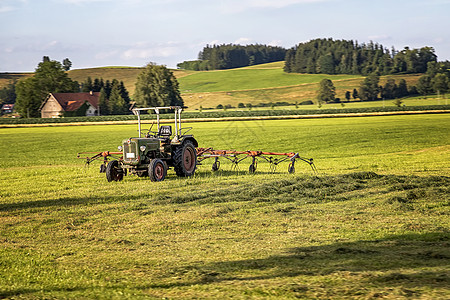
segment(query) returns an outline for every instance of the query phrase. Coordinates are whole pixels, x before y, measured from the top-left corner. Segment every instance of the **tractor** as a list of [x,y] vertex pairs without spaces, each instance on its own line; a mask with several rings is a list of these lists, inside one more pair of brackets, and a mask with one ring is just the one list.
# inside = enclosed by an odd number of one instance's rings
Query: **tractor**
[[[104,152],[100,154],[105,158],[100,170],[105,173],[108,181],[121,181],[124,175],[128,173],[134,174],[140,177],[149,177],[151,181],[163,181],[166,177],[168,168],[173,167],[177,175],[183,177],[187,177],[191,176],[195,173],[197,165],[197,156],[196,147],[198,147],[198,143],[195,138],[191,135],[181,133],[182,129],[188,131],[193,128],[181,128],[181,115],[182,107],[178,106],[164,107],[138,108],[133,109],[133,113],[138,116],[138,127],[139,137],[134,137],[123,140],[122,145],[118,147],[119,152]],[[152,110],[157,114],[157,126],[156,131],[152,131],[153,124],[143,138],[142,136],[140,112]],[[175,133],[172,132],[172,127],[167,125],[161,126],[159,116],[160,110],[172,109],[175,113]],[[108,161],[105,157],[122,154],[120,158]]]

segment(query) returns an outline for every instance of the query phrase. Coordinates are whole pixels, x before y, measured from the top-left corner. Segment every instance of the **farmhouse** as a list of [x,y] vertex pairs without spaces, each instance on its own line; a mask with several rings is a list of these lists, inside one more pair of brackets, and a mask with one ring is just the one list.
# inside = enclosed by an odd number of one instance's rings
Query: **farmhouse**
[[1,114],[5,114],[12,113],[14,108],[14,104],[4,104],[1,109]]
[[100,92],[92,92],[78,93],[50,93],[46,99],[42,104],[40,108],[42,118],[54,118],[68,116],[90,116],[99,115],[98,106]]

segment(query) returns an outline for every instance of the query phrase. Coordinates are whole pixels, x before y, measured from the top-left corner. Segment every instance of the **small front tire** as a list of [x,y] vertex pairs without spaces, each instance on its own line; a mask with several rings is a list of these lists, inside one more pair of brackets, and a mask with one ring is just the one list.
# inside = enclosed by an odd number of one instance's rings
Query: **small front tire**
[[148,174],[149,176],[151,181],[156,182],[163,181],[165,178],[167,174],[167,167],[165,163],[162,160],[158,159],[154,159],[149,163]]

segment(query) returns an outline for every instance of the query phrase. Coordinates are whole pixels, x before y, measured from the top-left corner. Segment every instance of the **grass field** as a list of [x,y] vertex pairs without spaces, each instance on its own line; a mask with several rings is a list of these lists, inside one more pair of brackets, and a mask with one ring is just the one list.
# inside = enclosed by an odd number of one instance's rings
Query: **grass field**
[[83,162],[74,158],[77,151],[115,150],[121,139],[136,135],[136,126],[126,125],[0,129],[0,207],[0,298],[29,299],[55,299],[223,298],[306,299],[329,298],[448,299],[450,295],[449,252],[450,118],[446,115],[409,116],[300,120],[194,123],[194,133],[202,147],[294,151],[315,159],[320,176],[313,176],[309,166],[298,164],[296,175],[286,174],[287,165],[281,165],[273,175],[265,164],[260,163],[256,175],[246,173],[248,165],[242,165],[240,171],[231,171],[231,165],[224,163],[219,172],[211,174],[209,165],[200,166],[195,178],[179,179],[171,171],[165,182],[153,183],[146,179],[130,176],[117,183],[108,183],[96,166],[84,169]]

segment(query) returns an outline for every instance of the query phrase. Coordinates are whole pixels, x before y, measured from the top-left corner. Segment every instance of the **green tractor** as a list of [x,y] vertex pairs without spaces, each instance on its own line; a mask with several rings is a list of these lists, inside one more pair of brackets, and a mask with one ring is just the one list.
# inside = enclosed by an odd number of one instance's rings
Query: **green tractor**
[[[126,174],[134,174],[140,177],[149,177],[151,181],[163,181],[167,174],[167,170],[172,167],[177,175],[181,177],[187,177],[191,176],[195,173],[197,165],[197,151],[198,143],[192,135],[185,134],[192,128],[181,128],[181,117],[182,107],[178,106],[172,106],[168,107],[162,107],[140,108],[133,109],[133,113],[138,116],[138,125],[139,137],[131,138],[123,140],[122,145],[118,147],[120,152],[105,152],[101,155],[106,158],[101,166],[100,171],[106,173],[106,177],[109,182],[114,181],[121,181]],[[156,131],[152,131],[153,124],[143,138],[141,135],[141,120],[140,115],[141,111],[148,111],[151,110],[155,111],[157,118],[157,126]],[[163,126],[160,125],[159,112],[164,109],[169,109],[175,111],[175,133],[172,132],[172,127],[167,125]],[[122,154],[122,157],[107,162],[106,156]],[[186,130],[184,134],[180,132]]]

